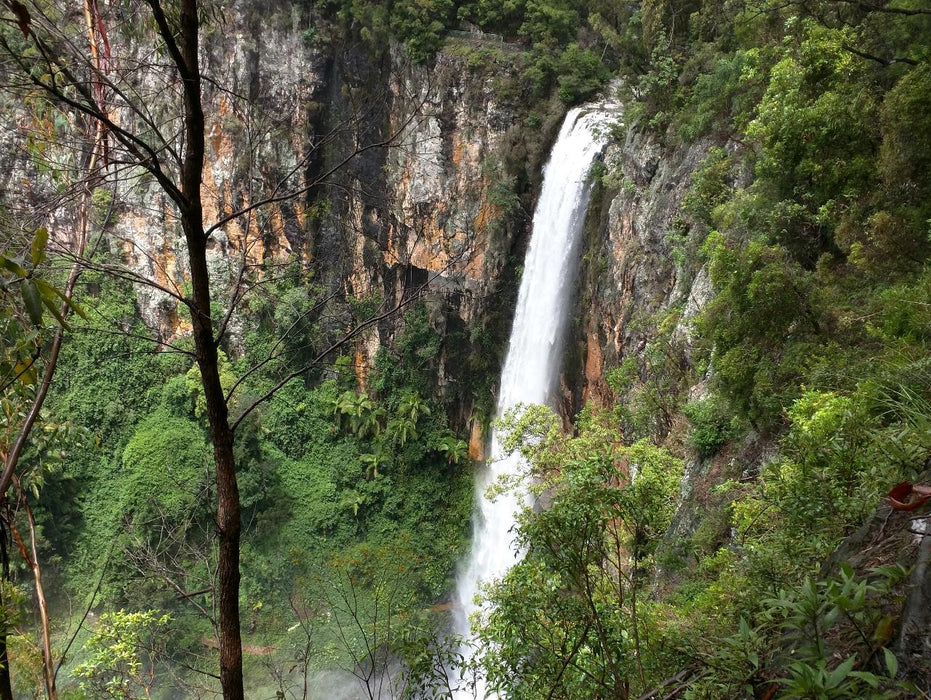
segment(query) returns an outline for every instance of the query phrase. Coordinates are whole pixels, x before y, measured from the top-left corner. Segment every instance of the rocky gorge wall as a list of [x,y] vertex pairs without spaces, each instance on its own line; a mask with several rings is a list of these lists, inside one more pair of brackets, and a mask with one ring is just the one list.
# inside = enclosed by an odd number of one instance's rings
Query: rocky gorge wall
[[[399,46],[379,51],[310,7],[281,0],[267,5],[241,0],[228,6],[216,29],[206,33],[203,46],[204,98],[208,124],[204,187],[207,224],[270,197],[274,200],[223,224],[213,235],[210,257],[215,282],[227,299],[242,265],[252,270],[299,260],[326,294],[370,300],[379,308],[389,308],[406,294],[423,294],[433,327],[444,337],[439,388],[452,396],[456,423],[472,430],[472,455],[482,455],[482,426],[490,415],[541,170],[565,109],[557,100],[542,104],[523,91],[509,44],[477,33],[452,37],[428,64],[412,64]],[[711,295],[711,284],[694,251],[704,232],[682,213],[682,202],[713,139],[671,147],[633,125],[617,126],[596,179],[577,294],[574,339],[567,347],[561,411],[568,420],[588,400],[607,401],[612,394],[606,378],[626,361],[640,358],[662,338],[684,369],[694,364],[690,324]],[[170,285],[184,285],[183,238],[163,193],[149,180],[121,185],[110,230],[134,273]],[[136,285],[138,306],[147,325],[165,340],[187,332],[173,299],[153,287]],[[391,341],[400,327],[399,318],[388,318],[369,331],[355,350],[360,382],[380,346]],[[344,302],[333,301],[336,333],[353,322]],[[704,378],[694,371],[676,392],[700,396]],[[232,316],[230,344],[235,348],[249,303],[246,298],[243,313]],[[641,364],[626,399],[649,381],[649,365]],[[682,417],[671,413],[659,433],[682,428]]]
[[[342,299],[368,300],[377,309],[389,309],[407,294],[423,294],[434,326],[448,341],[438,385],[455,396],[460,423],[471,421],[477,430],[472,453],[480,453],[479,421],[471,420],[475,403],[489,406],[516,285],[515,273],[526,238],[533,192],[549,142],[564,109],[555,102],[545,123],[528,131],[522,125],[532,105],[511,90],[503,97],[499,88],[520,81],[503,45],[494,44],[494,59],[477,63],[472,57],[489,43],[483,36],[458,37],[428,65],[413,65],[398,46],[379,51],[302,5],[280,2],[267,6],[244,0],[228,7],[219,29],[206,35],[203,48],[204,98],[208,132],[204,184],[206,224],[269,199],[273,200],[222,224],[213,234],[209,259],[220,297],[229,299],[241,267],[249,273],[297,260],[310,272],[323,293],[333,294],[334,333],[354,322]],[[111,232],[133,273],[170,286],[183,286],[187,272],[177,264],[183,253],[183,237],[158,186],[144,178],[119,190]],[[155,288],[137,285],[137,301],[146,324],[165,340],[187,332],[173,299]],[[377,349],[396,334],[400,321],[392,316],[367,333],[355,351],[360,382]],[[250,300],[231,321],[231,344],[235,347]],[[476,372],[491,376],[474,382]]]

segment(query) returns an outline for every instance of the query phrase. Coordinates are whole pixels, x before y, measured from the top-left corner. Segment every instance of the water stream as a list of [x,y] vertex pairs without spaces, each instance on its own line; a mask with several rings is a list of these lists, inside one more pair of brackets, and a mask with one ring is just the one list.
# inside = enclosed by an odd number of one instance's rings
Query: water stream
[[[602,105],[574,108],[566,117],[545,169],[542,189],[534,215],[530,245],[526,256],[508,350],[501,378],[497,410],[498,417],[519,404],[547,404],[552,401],[562,355],[562,345],[578,258],[578,249],[591,190],[587,174],[604,145],[603,127],[615,116]],[[454,632],[469,638],[469,618],[476,610],[475,598],[481,584],[502,577],[521,555],[514,546],[513,531],[519,496],[509,492],[492,501],[485,497],[488,487],[504,475],[514,475],[522,469],[517,454],[502,458],[499,436],[493,431],[491,442],[491,460],[476,477],[478,512],[476,516],[471,555],[459,574],[455,602]],[[489,699],[497,697],[478,687],[476,697]],[[472,697],[471,691],[460,698]]]

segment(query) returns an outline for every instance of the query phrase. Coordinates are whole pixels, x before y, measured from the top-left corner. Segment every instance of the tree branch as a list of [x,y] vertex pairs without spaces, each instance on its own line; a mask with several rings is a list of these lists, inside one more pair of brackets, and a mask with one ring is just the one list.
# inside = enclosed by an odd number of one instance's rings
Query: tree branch
[[904,57],[884,58],[859,50],[847,44],[842,44],[842,48],[847,51],[862,58],[876,62],[884,67],[888,67],[897,63],[904,63],[910,65],[919,65],[918,61]]

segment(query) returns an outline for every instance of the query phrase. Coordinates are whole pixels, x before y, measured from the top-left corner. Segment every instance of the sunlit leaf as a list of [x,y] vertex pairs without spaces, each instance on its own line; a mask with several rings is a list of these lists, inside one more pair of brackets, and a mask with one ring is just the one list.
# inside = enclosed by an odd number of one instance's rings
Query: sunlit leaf
[[29,386],[34,385],[37,381],[37,372],[35,363],[30,357],[30,359],[17,363],[14,368],[15,377],[16,375],[22,385]]

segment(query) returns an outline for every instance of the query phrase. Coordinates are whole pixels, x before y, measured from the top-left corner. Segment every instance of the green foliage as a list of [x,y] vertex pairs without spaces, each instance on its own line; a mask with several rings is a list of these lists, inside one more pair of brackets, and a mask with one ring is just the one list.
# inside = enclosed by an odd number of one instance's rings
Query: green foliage
[[926,207],[929,193],[927,181],[924,176],[931,168],[931,144],[926,138],[915,138],[919,134],[926,134],[931,125],[931,72],[926,65],[921,65],[903,77],[885,96],[881,110],[882,130],[882,140],[879,168],[883,183],[892,197],[901,202]]
[[450,432],[441,436],[436,445],[436,450],[442,454],[450,465],[456,465],[462,464],[467,461],[469,456],[467,443],[465,441],[458,439]]
[[[291,382],[239,427],[236,446],[244,525],[242,591],[244,628],[276,645],[287,631],[291,597],[318,594],[304,589],[313,572],[321,572],[339,555],[361,545],[375,551],[405,539],[416,563],[406,576],[407,591],[395,617],[399,638],[413,609],[435,603],[449,590],[456,561],[466,545],[472,489],[466,445],[448,427],[446,411],[434,402],[433,369],[441,343],[422,308],[410,313],[396,348],[386,348],[367,392],[357,391],[352,371],[321,383]],[[75,428],[91,425],[101,444],[83,438],[67,445],[68,457],[57,471],[46,474],[37,515],[59,567],[60,596],[84,595],[101,584],[94,604],[110,611],[143,599],[174,615],[179,651],[197,647],[210,628],[168,582],[192,592],[210,585],[213,528],[208,495],[213,486],[211,450],[205,425],[197,370],[188,357],[154,351],[135,315],[132,287],[88,273],[83,279],[95,293],[90,321],[76,320],[74,341],[63,349],[63,376],[75,378],[56,385],[52,409],[70,417]],[[284,275],[284,309],[256,299],[250,310],[248,353],[262,360],[275,345],[277,329],[306,317],[308,291],[297,292],[297,278]],[[253,397],[276,379],[275,367],[253,374],[238,389],[238,396]],[[227,391],[249,357],[229,360],[221,353],[221,379]],[[305,342],[316,332],[311,327],[278,347]],[[209,609],[210,593],[192,599]],[[111,319],[132,334],[112,332]],[[319,632],[313,644],[323,644],[328,633]],[[81,497],[72,495],[79,481]]]
[[728,241],[720,234],[712,232],[704,245],[709,258],[709,269],[717,294],[704,310],[698,326],[704,342],[713,347],[712,366],[716,369],[715,384],[740,415],[759,427],[772,426],[780,420],[782,411],[794,397],[798,381],[812,357],[811,346],[821,329],[817,311],[813,308],[812,279],[793,259],[785,248],[756,241],[744,244]]
[[156,666],[160,657],[165,654],[164,628],[170,624],[171,616],[155,610],[132,612],[120,611],[101,615],[96,628],[85,644],[84,651],[88,658],[76,666],[73,672],[76,677],[82,679],[80,688],[98,698],[129,699],[137,697],[141,691],[147,698],[157,679]]
[[484,664],[493,687],[513,698],[549,696],[580,698],[613,696],[643,672],[640,643],[643,621],[637,608],[642,584],[641,569],[647,567],[656,545],[670,521],[683,463],[662,449],[643,441],[624,449],[607,413],[588,413],[580,420],[578,437],[563,436],[555,416],[538,406],[508,419],[505,449],[518,449],[531,463],[526,478],[535,492],[547,494],[548,504],[543,510],[526,506],[519,516],[518,541],[527,554],[488,594],[493,607],[482,633]]
[[850,566],[841,564],[839,577],[816,583],[807,578],[799,590],[765,601],[769,608],[766,615],[779,621],[779,627],[796,635],[796,660],[787,667],[788,677],[780,679],[787,698],[869,698],[873,700],[898,697],[905,688],[894,681],[898,662],[888,649],[883,649],[887,676],[863,670],[853,670],[859,663],[856,655],[850,656],[832,668],[827,640],[833,629],[845,624],[853,628],[849,631],[860,636],[859,642],[872,646],[872,640],[864,635],[874,629],[881,616],[879,602],[906,573],[901,567],[891,567],[873,572],[875,579],[858,579]]
[[747,135],[760,143],[763,150],[755,169],[762,182],[774,188],[774,217],[770,220],[771,233],[805,259],[814,259],[831,239],[830,220],[850,202],[874,183],[874,163],[877,146],[871,125],[878,117],[877,101],[869,83],[857,76],[864,64],[842,47],[854,41],[850,30],[830,30],[812,21],[803,21],[791,25],[797,39],[786,47],[786,55],[771,68],[768,87],[757,108],[757,117],[747,126]]
[[659,441],[669,433],[674,419],[686,399],[686,392],[692,380],[693,370],[686,356],[682,337],[676,331],[681,311],[675,308],[649,319],[633,321],[631,327],[647,334],[651,339],[642,352],[624,359],[620,366],[608,373],[606,380],[619,399],[614,412],[624,431],[625,441],[630,442],[646,437]]
[[441,45],[454,11],[454,4],[452,0],[396,0],[392,9],[391,28],[397,37],[404,43],[410,57],[417,63],[432,57]]
[[84,310],[73,302],[59,289],[46,279],[48,257],[47,252],[49,233],[45,228],[39,228],[29,241],[4,240],[0,255],[0,327],[3,331],[3,342],[0,348],[0,393],[6,394],[9,389],[18,390],[36,384],[39,378],[41,348],[46,341],[46,315],[50,316],[59,326],[68,327],[61,310],[62,306],[84,317]]
[[334,410],[340,417],[345,418],[350,430],[361,437],[374,436],[378,435],[382,430],[381,422],[384,412],[378,408],[366,392],[357,393],[353,391],[347,391],[339,396]]
[[483,175],[492,182],[488,194],[488,201],[500,210],[500,215],[490,224],[498,230],[521,210],[522,204],[517,189],[516,177],[506,172],[504,166],[499,159],[491,157],[485,159],[483,163]]
[[[690,698],[760,697],[777,676],[789,697],[879,697],[894,691],[895,660],[883,649],[884,669],[830,643],[870,635],[878,614],[875,602],[891,592],[882,577],[864,579],[843,568],[836,579],[817,582],[813,575],[840,538],[857,527],[891,483],[919,472],[931,450],[931,372],[929,366],[931,275],[925,268],[929,228],[929,23],[926,18],[863,5],[651,0],[638,4],[564,0],[327,0],[319,9],[340,14],[346,31],[384,49],[393,36],[416,61],[430,61],[458,16],[504,38],[476,40],[468,67],[513,60],[521,80],[492,84],[504,102],[544,96],[555,87],[565,104],[588,98],[617,67],[629,86],[627,122],[664,138],[711,145],[666,239],[680,271],[696,263],[701,242],[715,292],[685,346],[679,326],[681,308],[630,321],[626,330],[646,343],[608,378],[623,401],[609,414],[585,413],[570,437],[552,417],[533,410],[515,423],[510,445],[529,457],[528,476],[549,507],[522,513],[519,535],[528,557],[487,593],[496,604],[484,632],[491,683],[510,697],[637,697],[697,658],[712,670],[684,692]],[[283,637],[292,597],[306,599],[299,618],[326,608],[350,634],[340,643],[334,624],[310,636],[321,657],[359,667],[360,650],[373,649],[381,666],[395,650],[429,678],[445,646],[415,611],[446,597],[455,560],[464,547],[472,495],[467,446],[449,427],[435,379],[441,354],[453,359],[457,342],[472,356],[459,357],[480,411],[489,413],[497,327],[446,329],[421,307],[407,313],[395,346],[383,348],[363,388],[347,362],[337,364],[335,381],[312,376],[288,385],[239,430],[240,481],[247,506],[243,591],[251,626],[274,641]],[[91,318],[77,319],[52,401],[60,425],[91,429],[101,440],[69,440],[57,469],[38,472],[40,525],[64,596],[92,592],[108,552],[113,553],[96,604],[111,608],[142,598],[183,609],[156,576],[144,581],[121,557],[172,526],[190,555],[177,560],[194,581],[209,559],[209,515],[199,494],[212,487],[199,381],[189,358],[154,351],[144,337],[129,285],[88,272],[79,291],[93,297]],[[242,369],[272,354],[278,359],[237,389],[237,396],[257,396],[273,386],[283,368],[309,356],[328,331],[314,309],[315,290],[307,270],[295,263],[249,300],[243,353],[222,366],[226,390]],[[1,252],[5,377],[26,379],[9,387],[27,395],[36,378],[28,367],[61,300],[41,285],[47,265],[41,234]],[[678,564],[677,580],[650,581],[678,496],[683,442],[708,457],[737,435],[747,420],[774,449],[758,474],[716,459],[712,469],[735,469],[723,486],[695,488],[688,506],[721,506],[698,526]],[[522,211],[520,171],[490,163],[491,200],[505,226]],[[118,693],[148,661],[129,652],[118,675],[116,659],[87,666]],[[67,125],[49,122],[50,133],[27,144],[47,171],[54,161],[43,142]],[[711,398],[687,403],[688,389],[710,367]],[[379,299],[351,301],[345,316],[366,317]],[[92,195],[97,218],[113,204],[106,189]],[[206,628],[184,620],[184,634],[195,646]],[[786,661],[776,655],[788,638],[800,652]],[[30,448],[39,460],[58,448],[50,442]],[[680,412],[692,423],[683,441]],[[683,510],[677,529],[696,513]]]
[[463,640],[453,635],[442,635],[436,622],[428,618],[407,626],[403,635],[397,640],[395,650],[403,665],[401,685],[403,689],[402,696],[406,698],[439,698],[454,697],[455,692],[469,692],[473,679],[462,652]]
[[[724,484],[731,494],[730,507],[734,538],[730,546],[739,556],[720,549],[713,568],[706,559],[698,573],[715,579],[697,597],[692,589],[688,598],[700,620],[723,604],[729,615],[752,615],[751,637],[781,641],[762,644],[770,650],[766,658],[758,647],[755,658],[738,663],[726,648],[708,647],[709,663],[715,669],[737,668],[733,676],[719,671],[695,686],[688,697],[709,698],[733,693],[753,669],[781,668],[785,697],[896,697],[902,689],[864,660],[875,649],[874,640],[888,640],[880,628],[891,624],[884,606],[903,574],[899,567],[884,568],[862,578],[842,563],[838,577],[817,583],[813,576],[841,539],[859,525],[891,485],[921,469],[929,447],[915,449],[926,429],[905,417],[912,414],[911,405],[923,405],[928,385],[923,371],[908,365],[887,369],[886,390],[866,385],[852,395],[807,389],[787,410],[790,426],[781,443],[781,454],[765,465],[756,482],[748,485]],[[791,647],[791,660],[772,650],[783,648],[782,640]],[[912,390],[905,395],[897,393],[905,375]],[[740,580],[741,600],[726,591]]]
[[473,2],[463,3],[458,12],[459,17],[464,19],[471,17],[481,26],[508,35],[516,34],[522,22],[526,6],[526,0],[474,0]]
[[575,8],[576,3],[572,0],[526,0],[523,22],[518,32],[534,45],[540,44],[551,47],[567,42],[574,36],[580,18]]
[[421,306],[409,310],[404,316],[403,325],[393,349],[382,348],[375,359],[375,370],[372,385],[377,392],[384,395],[390,395],[407,390],[413,390],[422,395],[429,394],[435,374],[431,370],[435,369],[441,346],[441,338],[432,325],[425,308]]
[[157,412],[141,422],[127,444],[122,457],[123,468],[120,480],[121,497],[116,505],[123,518],[143,529],[163,518],[176,522],[182,519],[198,505],[198,498],[211,464],[211,453],[207,446],[202,429],[192,421]]
[[[688,74],[695,70],[696,76],[684,99],[684,104],[676,119],[678,126],[678,135],[686,144],[708,133],[727,131],[734,127],[743,128],[751,110],[750,105],[755,97],[752,82],[747,79],[748,66],[753,54],[739,50],[732,53],[719,54],[715,45],[700,45],[691,59],[683,67],[682,73]],[[702,65],[706,61],[712,65]]]
[[577,43],[570,43],[559,57],[556,68],[558,76],[558,95],[561,100],[568,105],[576,103],[590,96],[602,87],[609,76],[609,71],[602,62],[597,53],[590,50],[582,50]]
[[[603,2],[579,2],[575,0],[477,0],[460,5],[458,18],[471,20],[485,30],[513,38],[520,37],[531,48],[525,56],[521,76],[531,95],[540,98],[545,97],[555,85],[560,99],[566,104],[574,104],[589,97],[605,85],[621,52],[636,52],[636,40],[626,26],[630,19],[630,9]],[[604,39],[605,46],[598,45],[593,39],[591,30]],[[607,45],[611,45],[612,53],[608,56]]]
[[709,457],[713,455],[725,444],[737,435],[738,427],[726,405],[718,397],[712,396],[706,398],[690,402],[683,407],[683,414],[690,420],[691,428],[688,439],[691,445],[700,456]]
[[721,148],[712,148],[708,153],[692,176],[692,184],[682,201],[682,209],[706,225],[711,226],[715,225],[713,215],[717,207],[725,203],[729,197],[728,178],[732,164],[725,150]]
[[668,37],[664,33],[659,35],[650,57],[650,69],[640,76],[638,85],[640,97],[647,115],[650,119],[650,125],[659,129],[669,117],[662,109],[667,108],[672,98],[672,93],[678,77],[678,67],[674,58],[671,54]]

